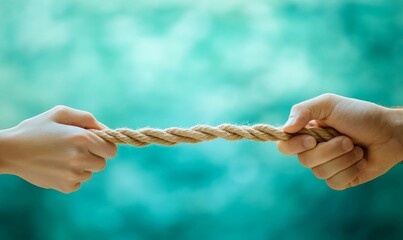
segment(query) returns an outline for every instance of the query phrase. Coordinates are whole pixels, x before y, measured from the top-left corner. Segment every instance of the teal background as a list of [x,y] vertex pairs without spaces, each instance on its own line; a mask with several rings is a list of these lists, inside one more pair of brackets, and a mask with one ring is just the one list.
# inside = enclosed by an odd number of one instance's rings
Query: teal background
[[[280,126],[287,119],[289,110],[294,103],[328,92],[363,99],[387,106],[397,106],[403,103],[403,1],[355,0],[306,1],[280,0],[265,1],[255,0],[186,1],[182,0],[149,1],[39,0],[2,0],[0,6],[0,128],[5,129],[60,104],[89,111],[109,127],[189,127],[196,124],[218,125],[225,122],[240,124],[266,123]],[[403,166],[397,166],[381,178],[361,186],[341,192],[331,190],[298,163],[296,157],[285,157],[278,152],[274,143],[216,141],[196,145],[180,145],[173,147],[151,146],[146,148],[120,147],[117,157],[109,162],[105,171],[98,173],[77,192],[69,195],[37,188],[14,176],[0,175],[0,239],[119,239],[330,239],[403,239]]]

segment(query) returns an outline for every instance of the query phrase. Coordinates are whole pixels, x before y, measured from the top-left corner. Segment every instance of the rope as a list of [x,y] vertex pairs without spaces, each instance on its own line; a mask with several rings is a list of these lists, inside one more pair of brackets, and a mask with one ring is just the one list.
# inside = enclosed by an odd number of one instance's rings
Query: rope
[[140,147],[144,147],[151,144],[158,144],[170,146],[180,143],[198,143],[215,139],[220,138],[232,141],[244,139],[248,139],[254,141],[271,141],[288,140],[294,136],[304,134],[313,136],[317,142],[322,142],[327,141],[341,134],[331,128],[325,128],[313,127],[305,128],[298,132],[292,134],[283,132],[281,129],[269,125],[261,124],[250,126],[242,126],[227,124],[223,124],[216,127],[205,125],[197,125],[188,129],[178,128],[159,129],[145,128],[134,130],[126,128],[122,128],[114,130],[110,129],[106,129],[100,130],[90,129],[90,131],[105,140],[117,144],[127,144]]

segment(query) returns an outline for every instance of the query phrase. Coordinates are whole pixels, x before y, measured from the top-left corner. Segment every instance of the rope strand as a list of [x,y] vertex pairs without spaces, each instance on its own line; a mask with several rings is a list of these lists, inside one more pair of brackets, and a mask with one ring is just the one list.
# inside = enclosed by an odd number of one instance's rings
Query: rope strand
[[259,124],[251,126],[241,126],[229,124],[223,124],[216,127],[205,125],[199,125],[186,129],[176,127],[164,129],[144,128],[136,130],[125,128],[120,128],[115,130],[109,129],[98,130],[94,129],[89,130],[104,140],[117,144],[127,144],[139,147],[144,147],[153,144],[158,144],[167,146],[171,146],[180,143],[190,143],[195,144],[220,138],[232,141],[244,139],[255,141],[271,141],[288,140],[294,136],[304,134],[312,136],[319,142],[327,141],[339,135],[337,131],[331,128],[325,128],[313,127],[305,128],[296,133],[291,134],[283,131],[279,128],[264,124]]

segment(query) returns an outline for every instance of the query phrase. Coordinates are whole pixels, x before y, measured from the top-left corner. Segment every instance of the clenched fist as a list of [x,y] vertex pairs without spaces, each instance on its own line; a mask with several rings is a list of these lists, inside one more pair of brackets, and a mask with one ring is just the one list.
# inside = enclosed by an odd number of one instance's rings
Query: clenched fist
[[78,190],[83,182],[88,180],[92,177],[92,172],[97,172],[103,170],[106,165],[106,159],[114,157],[117,151],[116,145],[105,141],[86,129],[101,129],[105,127],[94,118],[90,113],[63,106],[58,106],[42,114],[24,121],[14,128],[0,131],[0,173],[12,174],[20,177],[31,183],[40,187],[54,189],[65,193],[69,193]]
[[344,97],[332,94],[326,94],[300,103],[292,107],[289,119],[282,129],[289,133],[294,133],[307,126],[331,127],[343,134],[327,142],[317,144],[313,137],[305,135],[297,136],[288,141],[277,142],[279,151],[288,155],[298,154],[299,160],[303,166],[310,168],[315,176],[320,179],[324,179],[332,189],[341,190],[370,181],[384,174],[403,159],[403,110],[386,108],[372,103]]

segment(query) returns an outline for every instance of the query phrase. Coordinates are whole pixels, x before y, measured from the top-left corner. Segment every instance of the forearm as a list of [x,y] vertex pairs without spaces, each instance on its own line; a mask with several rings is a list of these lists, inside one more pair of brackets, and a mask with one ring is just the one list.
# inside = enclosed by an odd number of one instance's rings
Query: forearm
[[6,173],[6,169],[5,165],[6,159],[6,130],[0,130],[0,174],[2,174]]

